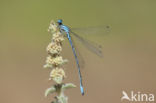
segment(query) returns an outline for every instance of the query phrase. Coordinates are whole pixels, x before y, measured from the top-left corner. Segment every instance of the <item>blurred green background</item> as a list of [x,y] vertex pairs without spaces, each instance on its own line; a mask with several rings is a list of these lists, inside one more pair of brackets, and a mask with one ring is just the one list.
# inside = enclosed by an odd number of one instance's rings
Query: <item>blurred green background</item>
[[156,18],[156,0],[0,0],[0,103],[49,103],[53,100],[52,95],[47,98],[44,98],[44,91],[54,83],[48,82],[49,74],[50,70],[42,69],[47,55],[45,49],[51,39],[51,35],[47,31],[49,24],[52,19],[55,20],[62,18],[66,24],[72,27],[79,27],[99,25],[107,24],[111,26],[111,31],[108,36],[99,36],[95,37],[94,41],[98,41],[103,47],[104,58],[99,58],[83,48],[80,48],[81,53],[85,60],[86,64],[85,68],[82,73],[83,77],[85,90],[86,92],[85,96],[81,96],[79,89],[79,80],[75,63],[70,46],[69,47],[68,41],[64,42],[63,54],[65,59],[66,57],[70,61],[66,67],[66,72],[67,78],[64,82],[72,82],[76,84],[78,88],[69,90],[65,94],[69,96],[69,103],[105,103],[103,102],[121,103],[120,99],[122,95],[122,90],[129,92],[132,90],[137,92],[140,91],[144,93],[156,93],[156,74],[155,76],[156,70]]

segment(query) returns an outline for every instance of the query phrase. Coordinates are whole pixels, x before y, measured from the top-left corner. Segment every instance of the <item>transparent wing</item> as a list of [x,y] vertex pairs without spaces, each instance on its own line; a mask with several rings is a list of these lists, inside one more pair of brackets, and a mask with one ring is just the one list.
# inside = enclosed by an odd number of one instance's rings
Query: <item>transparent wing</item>
[[72,33],[84,46],[90,51],[94,53],[100,57],[103,57],[102,50],[101,51],[102,46],[97,44],[97,43],[87,40],[75,33],[71,31],[69,32]]
[[111,30],[110,26],[106,25],[100,25],[102,26],[91,27],[77,28],[72,28],[71,30],[75,32],[76,33],[84,34],[89,35],[98,35],[96,34],[108,35]]
[[85,67],[85,62],[83,57],[79,51],[77,44],[76,46],[77,42],[76,44],[74,40],[73,39],[72,35],[71,34],[71,39],[74,47],[76,51],[76,53],[79,63],[81,69]]

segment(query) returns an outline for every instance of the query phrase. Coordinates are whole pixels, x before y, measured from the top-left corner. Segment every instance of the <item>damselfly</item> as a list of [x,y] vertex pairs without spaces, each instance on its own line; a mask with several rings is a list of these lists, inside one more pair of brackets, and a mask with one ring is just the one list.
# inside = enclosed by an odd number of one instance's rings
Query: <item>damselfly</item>
[[[81,74],[79,61],[77,55],[76,50],[73,43],[72,36],[73,35],[82,43],[83,43],[86,48],[97,55],[101,57],[102,57],[102,52],[100,48],[101,48],[101,46],[95,43],[88,40],[86,40],[82,37],[76,33],[72,31],[74,30],[74,29],[72,30],[67,26],[63,24],[62,20],[60,19],[57,21],[58,25],[58,26],[60,30],[60,32],[65,32],[66,35],[72,48],[72,49],[76,62],[79,75],[80,82],[80,86],[81,94],[84,95],[84,90],[82,82],[82,76]],[[84,32],[90,34],[97,34],[95,33],[101,31],[99,32],[104,33],[109,32],[110,27],[108,26],[100,26],[97,28],[93,28],[95,27],[83,29],[79,28],[80,32]],[[75,29],[76,30],[76,27]]]

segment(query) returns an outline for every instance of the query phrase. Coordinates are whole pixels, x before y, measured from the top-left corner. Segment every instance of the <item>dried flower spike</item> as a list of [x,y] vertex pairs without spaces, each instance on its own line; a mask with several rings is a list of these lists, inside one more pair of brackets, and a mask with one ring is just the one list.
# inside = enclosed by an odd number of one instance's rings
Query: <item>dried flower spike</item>
[[56,92],[58,95],[57,97],[56,95],[55,101],[52,101],[52,103],[67,103],[68,98],[65,96],[63,92],[67,89],[77,87],[73,84],[71,83],[63,83],[63,81],[65,77],[65,73],[63,68],[63,64],[67,63],[67,59],[63,59],[63,58],[60,54],[62,50],[62,43],[64,39],[63,34],[61,34],[61,33],[57,27],[57,26],[54,21],[51,21],[48,31],[52,34],[52,40],[47,47],[47,49],[46,49],[48,53],[48,55],[46,59],[46,65],[45,63],[44,68],[50,68],[52,69],[50,73],[50,77],[49,80],[53,80],[56,84],[49,88],[45,91],[45,96],[47,96],[52,93]]

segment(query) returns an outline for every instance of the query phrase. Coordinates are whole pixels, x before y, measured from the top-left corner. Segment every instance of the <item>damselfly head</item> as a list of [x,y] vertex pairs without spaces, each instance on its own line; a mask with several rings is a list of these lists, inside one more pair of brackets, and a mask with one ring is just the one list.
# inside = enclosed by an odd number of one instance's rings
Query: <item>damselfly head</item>
[[64,21],[62,19],[58,19],[57,23],[60,25],[62,25],[62,21]]

